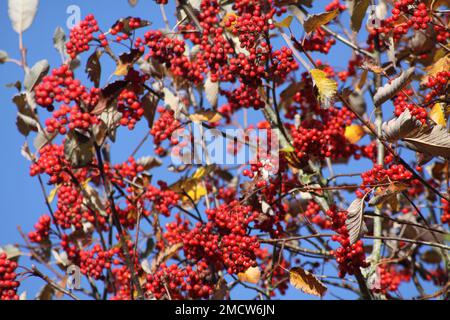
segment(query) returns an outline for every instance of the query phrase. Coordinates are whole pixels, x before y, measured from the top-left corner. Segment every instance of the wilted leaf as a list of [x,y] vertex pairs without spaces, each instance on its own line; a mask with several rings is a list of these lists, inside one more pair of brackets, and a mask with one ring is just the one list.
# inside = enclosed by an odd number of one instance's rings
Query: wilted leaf
[[42,130],[40,129],[33,142],[34,148],[35,146],[36,151],[41,151],[39,150],[45,146],[45,145],[50,144],[57,135],[54,131],[54,133],[50,133],[45,129]]
[[212,110],[208,110],[206,111],[201,111],[197,113],[190,115],[189,117],[194,123],[207,122],[213,123],[218,122],[222,119],[222,117],[219,113]]
[[413,117],[408,109],[405,110],[398,118],[394,118],[389,121],[382,124],[383,137],[389,142],[395,142],[400,139],[402,139],[406,137],[412,133],[417,131],[421,127],[422,123],[417,119]]
[[129,70],[139,59],[143,54],[140,50],[134,49],[133,49],[128,53],[123,53],[123,54],[119,56],[119,60],[117,64],[116,71],[115,69],[114,75],[119,76],[123,76],[127,75]]
[[310,72],[315,85],[317,88],[319,92],[320,98],[320,100],[327,102],[331,100],[333,98],[337,91],[337,86],[338,88],[336,81],[332,80],[327,77],[327,74],[323,71],[319,69],[312,69]]
[[357,32],[361,29],[362,23],[363,20],[367,13],[367,10],[369,6],[370,2],[370,0],[355,0],[349,3],[351,3],[351,27],[353,31]]
[[445,162],[434,162],[433,164],[427,167],[427,170],[431,176],[435,179],[439,181],[443,181],[449,174],[449,167],[447,163]]
[[[407,189],[408,185],[401,183],[392,183],[386,188],[378,188],[376,192],[376,195],[369,201],[369,205],[372,206],[376,206],[381,205],[386,202],[389,201],[395,197],[396,199],[397,194]],[[396,208],[392,208],[396,211]]]
[[348,213],[346,223],[350,241],[350,245],[351,244],[355,243],[360,237],[363,230],[363,226],[364,222],[363,218],[364,216],[364,199],[356,198],[351,204],[347,210]]
[[438,264],[442,261],[442,257],[440,253],[433,249],[430,249],[422,254],[421,259],[427,263],[434,264]]
[[303,25],[305,30],[308,34],[314,31],[318,28],[328,23],[334,19],[339,13],[339,10],[335,10],[331,11],[309,16],[305,20]]
[[101,66],[99,58],[100,58],[103,52],[99,50],[96,50],[87,60],[85,72],[87,73],[88,77],[94,84],[97,89],[100,85],[101,73]]
[[215,108],[217,105],[219,93],[219,83],[218,81],[214,82],[212,81],[210,75],[206,80],[204,88],[207,100],[211,106],[211,107]]
[[397,77],[397,78],[386,84],[383,87],[379,88],[374,96],[374,102],[375,106],[379,106],[393,97],[402,89],[406,86],[414,74],[415,69],[416,68],[412,67]]
[[355,144],[363,138],[365,134],[365,132],[362,126],[358,125],[350,125],[345,128],[345,136],[348,141],[353,144]]
[[237,274],[240,281],[255,284],[259,282],[261,277],[261,271],[259,267],[249,267],[245,272]]
[[94,157],[93,147],[93,143],[91,139],[80,133],[76,131],[70,131],[64,143],[64,151],[66,159],[76,168],[83,167],[91,163]]
[[28,29],[32,24],[36,14],[39,2],[39,0],[8,0],[8,11],[10,19],[11,20],[13,29],[18,33],[22,33]]
[[434,121],[437,125],[439,125],[443,127],[446,127],[447,124],[444,112],[444,105],[440,103],[436,103],[432,109],[429,114],[430,119]]
[[149,157],[143,157],[137,160],[137,165],[139,165],[143,167],[145,171],[151,170],[153,168],[161,166],[162,162],[158,159],[153,157],[147,156]]
[[159,253],[153,260],[150,268],[152,272],[153,274],[161,264],[164,263],[177,254],[180,249],[183,248],[183,243],[178,243],[173,245],[172,245],[161,251]]
[[41,60],[35,64],[25,76],[24,85],[24,86],[28,91],[32,91],[37,84],[39,84],[41,80],[45,77],[48,72],[50,68],[50,66],[47,60]]
[[322,282],[317,279],[317,277],[302,268],[298,267],[295,267],[290,270],[290,283],[296,288],[308,294],[314,295],[322,297],[326,294],[327,288]]
[[443,71],[447,71],[450,70],[450,55],[445,55],[447,56],[442,57],[433,64],[430,66],[426,68],[426,74],[422,80],[422,84],[427,83],[430,76],[431,77],[436,77],[437,74]]
[[149,129],[153,127],[154,120],[156,112],[158,100],[153,94],[149,93],[148,93],[142,98],[141,103],[142,107],[144,110],[144,117],[146,118],[148,125]]
[[226,281],[223,277],[221,277],[215,286],[213,295],[212,299],[215,300],[223,300],[227,295],[229,290],[228,285]]
[[96,115],[102,114],[105,109],[107,109],[111,101],[115,100],[123,89],[125,89],[128,83],[127,81],[120,80],[109,84],[101,90],[99,101],[95,107],[94,108],[90,113]]
[[420,131],[414,133],[403,139],[407,143],[407,147],[412,149],[418,151],[430,154],[434,156],[441,156],[445,158],[450,158],[450,135],[445,127],[437,125],[432,128],[427,128]]

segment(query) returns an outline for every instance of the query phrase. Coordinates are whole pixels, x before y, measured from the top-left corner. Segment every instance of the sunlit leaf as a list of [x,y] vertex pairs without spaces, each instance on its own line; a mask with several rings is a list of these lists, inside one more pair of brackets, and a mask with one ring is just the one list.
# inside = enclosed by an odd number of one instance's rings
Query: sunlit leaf
[[304,26],[303,24],[305,30],[308,34],[315,31],[315,30],[331,21],[339,14],[339,10],[337,8],[336,10],[325,12],[315,15],[308,16],[304,22]]
[[444,112],[443,104],[439,103],[436,103],[432,109],[429,114],[430,119],[432,120],[437,124],[443,127],[446,127],[447,124]]
[[361,140],[364,137],[365,133],[365,132],[362,126],[358,125],[350,125],[345,128],[345,136],[348,141],[353,144],[355,144]]
[[255,284],[259,282],[261,277],[261,271],[259,267],[249,267],[245,272],[237,274],[240,281],[250,283]]
[[333,80],[328,78],[327,74],[323,71],[319,69],[311,69],[310,72],[315,85],[317,88],[319,92],[320,98],[321,100],[326,102],[332,99],[336,93],[338,87],[337,82]]
[[295,267],[290,270],[290,283],[296,288],[308,294],[314,295],[316,296],[323,297],[327,291],[327,287],[314,275],[300,267]]
[[11,20],[13,29],[18,33],[22,33],[28,29],[32,24],[38,9],[39,0],[8,0],[8,11],[10,19]]

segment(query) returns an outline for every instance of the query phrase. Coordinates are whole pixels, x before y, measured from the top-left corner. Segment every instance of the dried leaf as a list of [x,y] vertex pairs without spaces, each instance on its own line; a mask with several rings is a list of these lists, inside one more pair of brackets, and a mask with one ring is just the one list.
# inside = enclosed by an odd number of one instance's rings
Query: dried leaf
[[308,16],[304,22],[303,26],[304,26],[305,31],[309,34],[314,31],[318,28],[328,23],[334,19],[339,13],[339,10],[336,9],[336,10],[325,12],[315,15]]
[[442,257],[440,253],[437,251],[433,249],[430,249],[422,254],[421,259],[425,262],[431,264],[438,264],[442,261]]
[[120,80],[109,84],[101,90],[99,101],[95,107],[94,108],[90,113],[96,115],[98,115],[102,114],[105,109],[107,109],[110,103],[117,98],[121,91],[126,87],[128,83],[127,81]]
[[55,198],[58,191],[60,187],[60,185],[58,185],[54,187],[51,191],[48,196],[47,201],[51,204]]
[[350,244],[355,243],[360,237],[362,233],[363,229],[364,219],[363,221],[364,211],[364,199],[356,198],[351,204],[347,210],[348,214],[346,222],[347,229],[349,234]]
[[103,52],[100,50],[96,50],[87,60],[85,72],[87,73],[89,80],[91,80],[94,84],[97,89],[100,86],[101,72],[101,66],[99,58],[100,58]]
[[157,158],[148,156],[149,157],[143,157],[139,159],[136,161],[137,165],[139,165],[143,167],[145,171],[151,170],[153,168],[161,166],[162,162],[158,159]]
[[92,139],[76,131],[70,131],[64,143],[64,151],[66,159],[76,168],[84,167],[91,163],[94,157],[93,146]]
[[450,158],[450,135],[445,127],[437,125],[432,128],[424,129],[414,133],[403,139],[407,143],[407,147],[417,151],[430,154],[434,156],[441,156],[445,158]]
[[144,110],[144,116],[147,120],[148,126],[151,129],[153,126],[154,120],[156,112],[158,100],[153,94],[149,93],[148,93],[142,98],[141,103],[142,107]]
[[332,80],[328,78],[326,73],[323,71],[319,69],[312,69],[310,72],[315,85],[317,88],[319,92],[320,98],[321,101],[328,102],[333,98],[337,91],[337,89],[338,85],[337,85],[336,81]]
[[13,29],[18,33],[22,33],[28,29],[32,24],[36,14],[39,2],[39,0],[8,0],[8,11],[10,19],[11,20]]
[[175,114],[175,118],[178,118],[181,108],[181,105],[178,97],[175,96],[169,89],[165,88],[164,87],[163,93],[164,91],[164,102],[166,106],[167,106],[172,110],[173,110]]
[[226,281],[223,277],[221,277],[215,286],[213,295],[212,299],[215,300],[221,300],[225,299],[227,295],[229,290],[228,285]]
[[252,267],[248,268],[245,272],[242,273],[238,273],[238,277],[240,281],[250,283],[255,284],[259,282],[261,277],[261,271],[259,267],[258,266],[256,267]]
[[353,31],[357,32],[361,29],[362,23],[363,20],[367,13],[367,10],[369,6],[370,2],[370,0],[355,0],[349,3],[351,3],[351,27]]
[[123,53],[123,54],[119,56],[119,61],[118,61],[114,75],[119,76],[123,76],[127,75],[129,70],[139,59],[143,54],[140,50],[134,49],[133,49],[128,53]]
[[49,300],[53,300],[53,298],[55,294],[55,290],[52,285],[48,284],[45,285],[45,286],[41,288],[36,297],[36,300],[44,300],[42,301]]
[[358,125],[350,125],[345,128],[345,136],[348,141],[353,144],[355,144],[363,138],[365,134],[365,132],[362,126]]
[[422,123],[414,117],[413,117],[408,109],[404,109],[406,110],[397,118],[392,119],[386,123],[386,122],[382,124],[383,137],[389,142],[395,142],[406,137],[412,133],[416,131],[421,127]]
[[308,294],[315,295],[320,297],[324,296],[328,288],[314,275],[300,267],[295,267],[290,270],[290,283],[296,288]]
[[450,55],[445,55],[447,56],[442,57],[435,62],[435,63],[430,66],[426,68],[426,74],[422,80],[422,84],[427,83],[429,78],[430,77],[434,77],[439,73],[443,71],[447,71],[450,70]]
[[39,131],[35,138],[33,142],[34,148],[35,146],[36,151],[40,151],[41,149],[42,148],[48,144],[50,144],[57,135],[56,133],[50,133],[45,129],[43,130],[39,130]]
[[158,255],[153,259],[150,269],[151,269],[152,273],[154,273],[161,264],[164,263],[177,254],[180,249],[183,248],[183,243],[178,243],[168,247],[164,250],[160,251]]
[[222,118],[222,117],[219,113],[212,110],[205,110],[207,111],[203,111],[190,115],[189,118],[195,123],[205,122],[214,123],[219,122]]
[[381,188],[377,189],[376,195],[369,201],[369,205],[372,206],[376,206],[381,205],[386,202],[391,200],[392,198],[396,197],[397,194],[407,189],[408,185],[401,183],[393,183],[386,188]]
[[396,95],[399,91],[405,87],[414,75],[415,68],[411,67],[400,75],[397,78],[386,84],[383,87],[379,88],[374,96],[374,103],[377,107],[381,105]]
[[61,56],[65,57],[67,56],[66,41],[66,35],[63,29],[64,28],[62,28],[58,26],[55,30],[53,37],[53,42],[54,46],[58,51],[61,55]]
[[7,52],[0,50],[0,64],[1,64],[5,63],[8,59],[8,55]]

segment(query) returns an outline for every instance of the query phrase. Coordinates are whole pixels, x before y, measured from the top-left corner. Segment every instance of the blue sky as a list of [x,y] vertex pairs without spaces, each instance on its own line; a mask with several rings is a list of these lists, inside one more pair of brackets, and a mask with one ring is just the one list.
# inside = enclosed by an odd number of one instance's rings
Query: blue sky
[[[26,233],[31,229],[39,216],[47,213],[38,180],[29,177],[28,172],[29,163],[20,155],[20,149],[25,139],[20,135],[15,126],[16,109],[10,98],[16,93],[14,89],[5,88],[5,85],[23,79],[23,71],[14,64],[5,64],[0,67],[0,106],[2,114],[0,121],[0,138],[2,150],[0,154],[0,175],[2,179],[0,194],[0,244],[15,243],[22,242],[16,226],[20,225]],[[48,59],[53,68],[60,64],[59,54],[53,47],[52,35],[55,29],[60,25],[68,33],[66,22],[69,17],[66,11],[69,6],[76,5],[80,7],[82,17],[92,12],[99,22],[101,28],[106,29],[110,26],[119,18],[129,16],[137,16],[152,21],[154,29],[163,27],[159,7],[151,0],[140,0],[138,6],[131,8],[126,0],[98,0],[94,1],[60,0],[41,0],[38,12],[33,25],[24,35],[24,42],[28,50],[28,61],[30,65],[42,59]],[[7,1],[1,1],[0,8],[0,28],[2,35],[0,42],[0,50],[8,51],[9,57],[19,58],[18,37],[11,27],[7,11]],[[146,132],[145,126],[141,125],[131,134],[123,130],[119,133],[117,142],[112,151],[114,161],[121,162],[125,160]],[[351,51],[341,45],[337,45],[329,56],[322,59],[335,66],[345,68]],[[26,290],[31,299],[42,285],[42,281],[29,279],[22,285],[21,290]],[[246,290],[239,289],[234,293],[234,298],[250,298],[255,296]],[[301,294],[298,290],[289,290],[287,297],[294,299],[312,297]],[[332,289],[338,296],[349,298],[355,298],[346,291]],[[139,155],[148,155],[151,149],[151,144],[146,144]],[[364,161],[352,168],[362,171],[369,163]],[[172,179],[174,175],[155,175],[154,179]],[[169,14],[173,12],[173,7],[169,5],[167,10],[172,26],[174,18]],[[81,79],[85,79],[81,67],[76,72]],[[103,73],[107,75],[113,71],[109,65]],[[328,294],[325,298],[332,299],[335,298]],[[345,166],[338,166],[338,173]],[[320,58],[321,54],[314,57]]]

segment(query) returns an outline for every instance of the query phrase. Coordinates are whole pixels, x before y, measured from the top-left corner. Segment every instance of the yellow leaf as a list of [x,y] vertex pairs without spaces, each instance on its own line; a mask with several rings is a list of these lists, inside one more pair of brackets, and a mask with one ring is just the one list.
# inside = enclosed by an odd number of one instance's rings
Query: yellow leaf
[[280,22],[275,23],[275,27],[276,26],[280,28],[289,28],[293,20],[293,16],[289,16],[287,17]]
[[260,267],[250,267],[243,273],[239,273],[238,276],[239,280],[243,282],[246,282],[254,284],[258,283],[261,277],[261,272],[259,268]]
[[441,127],[446,127],[447,123],[446,124],[446,119],[444,113],[443,105],[440,103],[436,103],[432,109],[429,114],[429,117],[437,124],[443,126]]
[[47,199],[49,203],[52,203],[60,187],[60,185],[57,185],[54,189],[53,188],[48,196],[48,199]]
[[362,126],[358,125],[350,125],[345,128],[345,136],[348,141],[353,144],[355,144],[359,141],[360,141],[363,136],[364,138],[365,132]]
[[114,73],[114,75],[119,76],[124,76],[128,74],[128,70],[130,66],[129,64],[120,62],[117,65],[117,67]]
[[339,11],[338,9],[332,11],[310,16],[306,19],[303,26],[304,26],[305,31],[309,34],[314,31],[318,28],[330,22],[331,21],[338,15]]
[[212,110],[206,110],[208,111],[203,111],[190,115],[189,117],[194,123],[207,122],[213,123],[218,122],[222,119],[222,117],[219,113]]
[[296,288],[308,294],[315,295],[321,297],[326,293],[327,287],[321,282],[311,273],[299,267],[295,267],[290,270],[290,283]]
[[338,85],[337,85],[336,81],[332,80],[328,78],[326,73],[323,71],[319,69],[312,69],[310,72],[313,80],[319,92],[320,98],[320,100],[325,101],[329,101],[336,94]]
[[172,190],[176,192],[181,196],[184,203],[189,203],[193,200],[196,204],[203,196],[207,195],[207,191],[205,187],[203,182],[199,179],[193,178],[180,181],[171,187]]

